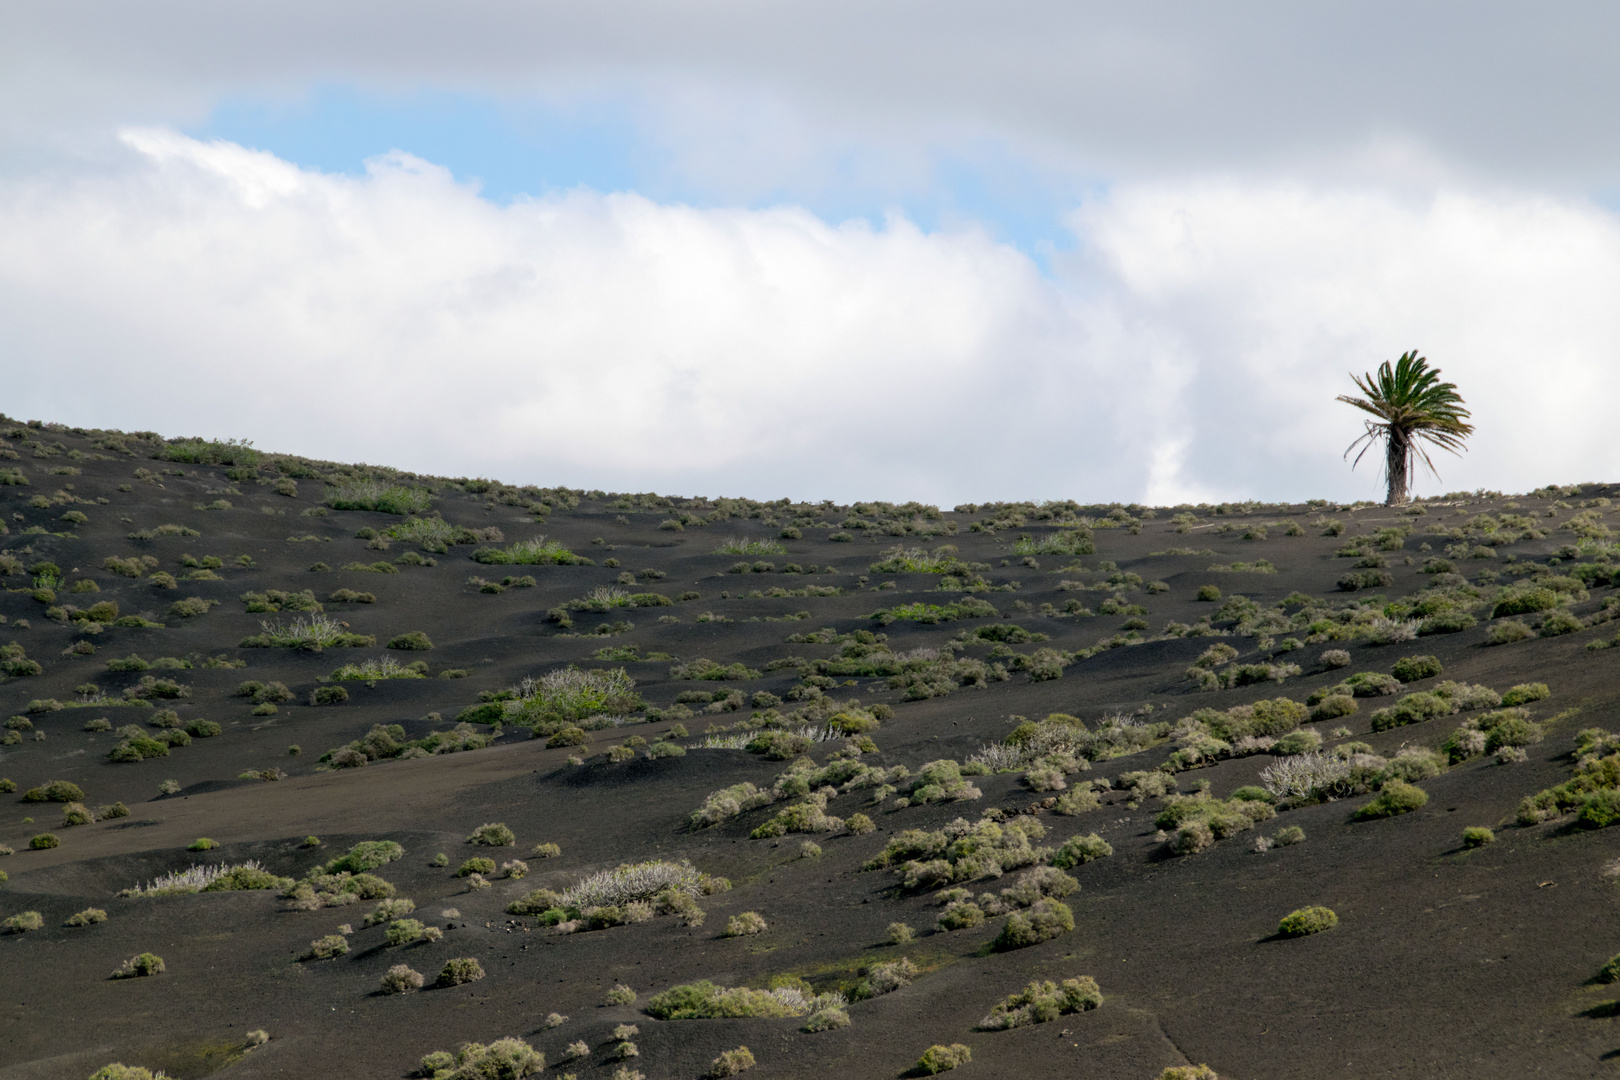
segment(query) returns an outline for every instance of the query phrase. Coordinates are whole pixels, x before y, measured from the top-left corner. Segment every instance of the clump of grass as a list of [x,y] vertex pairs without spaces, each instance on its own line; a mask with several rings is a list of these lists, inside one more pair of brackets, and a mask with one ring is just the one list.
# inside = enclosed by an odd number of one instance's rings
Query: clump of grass
[[773,540],[760,540],[735,537],[726,540],[713,550],[714,554],[739,556],[784,555],[788,553],[783,545]]
[[370,659],[357,663],[348,663],[333,671],[328,678],[334,681],[361,681],[370,682],[393,679],[418,679],[427,677],[427,662],[419,661],[406,665],[391,657]]
[[505,548],[483,547],[474,551],[472,558],[477,562],[488,565],[593,565],[593,560],[577,555],[556,541],[547,540],[545,536],[539,535],[530,540],[519,541]]
[[841,994],[810,995],[797,987],[780,987],[769,991],[743,987],[726,988],[705,980],[693,983],[675,986],[649,999],[645,1010],[657,1019],[670,1020],[755,1017],[760,1018],[800,1017],[825,1008],[843,1008],[847,1004]]
[[291,648],[317,652],[329,647],[366,647],[375,645],[375,636],[351,633],[337,620],[325,614],[314,614],[307,617],[299,617],[288,623],[280,621],[260,621],[262,633],[242,639],[241,648]]
[[1279,922],[1278,933],[1283,936],[1290,937],[1306,936],[1329,930],[1338,924],[1338,916],[1332,910],[1322,906],[1310,906],[1293,911]]
[[344,482],[329,488],[324,501],[328,507],[337,510],[373,511],[401,515],[423,513],[429,509],[432,496],[427,489],[388,484],[383,481],[371,479],[358,479]]
[[1095,980],[1089,976],[1063,980],[1061,984],[1050,981],[1033,981],[1024,990],[1011,995],[995,1006],[978,1024],[981,1030],[1002,1030],[1049,1022],[1064,1014],[1092,1010],[1102,1005],[1103,997]]

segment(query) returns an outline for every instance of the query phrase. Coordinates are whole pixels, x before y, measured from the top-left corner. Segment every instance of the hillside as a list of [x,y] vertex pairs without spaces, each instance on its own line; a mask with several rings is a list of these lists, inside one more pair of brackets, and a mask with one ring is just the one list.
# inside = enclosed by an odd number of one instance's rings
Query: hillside
[[[0,882],[1,1079],[82,1080],[113,1061],[189,1078],[433,1075],[423,1055],[515,1037],[545,1056],[544,1076],[696,1078],[743,1045],[756,1077],[900,1077],[933,1045],[971,1049],[959,1076],[1155,1080],[1168,1067],[1206,1064],[1223,1080],[1604,1076],[1620,1050],[1620,992],[1600,976],[1620,939],[1620,745],[1616,667],[1620,572],[1613,485],[1450,495],[1398,509],[1366,504],[1174,506],[806,504],[631,495],[428,477],[200,442],[0,420],[3,601]],[[1338,916],[1324,933],[1280,934],[1283,916],[1318,905]],[[471,1052],[437,1076],[522,1075]],[[147,952],[163,971],[110,977]],[[1008,998],[1045,979],[1057,984],[1035,1004]]]

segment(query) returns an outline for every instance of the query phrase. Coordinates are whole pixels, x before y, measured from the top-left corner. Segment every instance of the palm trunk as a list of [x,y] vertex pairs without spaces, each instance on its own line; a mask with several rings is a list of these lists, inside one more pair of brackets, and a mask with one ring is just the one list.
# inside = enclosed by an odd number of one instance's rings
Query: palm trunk
[[1409,501],[1408,477],[1411,454],[1410,435],[1399,428],[1391,426],[1388,430],[1386,453],[1386,471],[1388,482],[1386,506],[1400,505]]

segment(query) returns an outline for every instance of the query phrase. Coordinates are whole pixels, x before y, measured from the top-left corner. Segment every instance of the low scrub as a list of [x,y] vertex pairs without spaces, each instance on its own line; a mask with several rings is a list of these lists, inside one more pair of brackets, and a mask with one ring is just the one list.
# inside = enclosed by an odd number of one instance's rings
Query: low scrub
[[817,995],[807,994],[800,987],[781,987],[770,991],[743,987],[727,988],[705,980],[676,986],[648,999],[646,1013],[660,1020],[678,1020],[732,1018],[776,1018],[799,1017],[828,1008],[842,1008],[847,1004],[842,995],[834,993]]
[[1299,937],[1318,933],[1334,928],[1338,923],[1338,916],[1331,909],[1321,906],[1310,906],[1293,911],[1279,922],[1278,933],[1286,937]]
[[1024,990],[1008,996],[980,1021],[981,1030],[1002,1030],[1049,1022],[1065,1014],[1080,1012],[1098,1008],[1104,1001],[1096,980],[1089,977],[1065,979],[1060,983],[1049,981],[1033,981]]

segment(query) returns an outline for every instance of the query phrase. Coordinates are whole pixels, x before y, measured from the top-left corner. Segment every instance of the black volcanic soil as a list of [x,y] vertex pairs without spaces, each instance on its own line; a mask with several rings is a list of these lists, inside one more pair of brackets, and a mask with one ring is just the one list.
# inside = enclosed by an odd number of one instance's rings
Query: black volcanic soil
[[[381,512],[302,513],[322,505],[324,466],[267,458],[256,473],[155,460],[162,441],[0,423],[28,485],[1,486],[8,553],[96,582],[100,592],[59,592],[56,604],[110,600],[167,628],[108,628],[93,637],[48,617],[25,575],[2,578],[0,642],[17,641],[45,672],[0,684],[0,715],[28,715],[37,730],[0,749],[0,774],[18,787],[2,797],[0,917],[38,910],[44,929],[0,936],[0,1079],[79,1080],[112,1060],[193,1077],[406,1077],[426,1052],[516,1034],[547,1054],[549,1075],[610,1078],[613,1026],[639,1024],[637,1068],[651,1080],[700,1077],[720,1050],[749,1045],[760,1077],[899,1077],[931,1043],[971,1045],[963,1076],[1151,1080],[1168,1066],[1206,1062],[1227,1080],[1609,1076],[1620,1053],[1617,993],[1592,978],[1620,945],[1620,887],[1603,869],[1620,854],[1620,831],[1513,823],[1521,798],[1569,777],[1576,729],[1617,726],[1615,651],[1586,649],[1616,627],[1487,647],[1488,618],[1469,630],[1389,645],[1316,640],[1289,654],[1306,672],[1278,683],[1201,693],[1183,672],[1215,640],[1263,660],[1255,636],[1158,638],[1167,623],[1195,624],[1220,606],[1194,600],[1207,582],[1270,607],[1294,592],[1345,604],[1343,542],[1390,525],[1412,525],[1380,595],[1393,600],[1431,584],[1421,564],[1454,541],[1433,531],[1505,509],[1498,495],[1434,501],[1420,518],[1379,507],[1117,508],[1126,527],[1094,528],[1096,554],[1020,561],[1013,541],[1055,531],[1029,507],[1022,525],[972,532],[992,511],[944,513],[956,535],[919,538],[851,527],[847,543],[828,540],[852,510],[571,494],[543,520],[478,485],[436,482],[433,509],[452,522],[522,540],[539,532],[596,561],[594,566],[480,566],[463,545],[394,574],[308,568],[397,559],[411,544],[371,550],[355,533],[402,520]],[[895,832],[1037,803],[1017,773],[976,777],[982,799],[895,809],[858,790],[832,800],[832,814],[870,813],[878,831],[748,840],[767,808],[694,833],[686,821],[710,791],[746,780],[766,787],[788,765],[739,750],[692,749],[683,757],[609,763],[605,748],[636,733],[650,740],[673,721],[592,732],[587,747],[553,749],[512,727],[487,749],[327,771],[317,759],[382,723],[444,731],[477,696],[566,665],[625,668],[654,708],[695,687],[784,693],[799,681],[792,668],[729,684],[673,681],[669,662],[595,662],[604,645],[748,664],[834,654],[833,646],[786,643],[796,631],[882,629],[895,651],[941,643],[988,620],[878,626],[869,615],[902,602],[949,603],[934,574],[870,572],[887,547],[952,543],[1000,590],[976,595],[1066,653],[1115,636],[1128,616],[1041,614],[1077,596],[1093,610],[1112,593],[1059,591],[1060,580],[1101,582],[1100,560],[1170,588],[1122,592],[1148,610],[1146,640],[1073,661],[1055,681],[1010,680],[912,703],[877,678],[827,692],[892,707],[869,761],[915,767],[1003,740],[1019,717],[1066,711],[1088,721],[1153,705],[1152,721],[1315,689],[1417,652],[1438,655],[1448,677],[1497,688],[1538,680],[1553,692],[1531,708],[1538,721],[1562,715],[1521,764],[1476,757],[1423,782],[1427,807],[1386,821],[1351,822],[1364,797],[1296,808],[1195,856],[1170,856],[1153,822],[1163,803],[1109,792],[1101,809],[1073,817],[1038,811],[1048,845],[1096,831],[1115,854],[1075,869],[1074,931],[1026,950],[989,952],[1002,918],[970,931],[936,932],[934,894],[901,894],[893,873],[860,871]],[[406,857],[379,870],[445,938],[394,950],[361,921],[371,905],[291,912],[273,890],[122,899],[117,891],[192,863],[253,860],[295,877],[360,840],[400,842]],[[708,921],[688,929],[671,917],[566,936],[504,911],[518,895],[647,858],[684,858],[735,887],[701,900]],[[905,954],[925,970],[909,987],[850,1006],[851,1027],[808,1035],[790,1018],[658,1022],[639,1010],[651,994],[696,979],[756,987],[787,973],[829,986],[867,963]],[[106,661],[131,654],[245,660],[246,667],[153,671],[188,685],[180,716],[217,720],[224,733],[139,763],[109,762],[115,735],[82,731],[86,719],[146,720],[133,708],[25,712],[36,698],[72,702],[85,681],[116,695],[141,676],[108,672]],[[269,617],[245,612],[244,591],[347,588],[375,592],[375,605],[324,605],[379,646],[317,653],[237,646]],[[990,1007],[1031,980],[1092,975],[1107,998],[1101,1008],[1010,1032],[974,1030]],[[1547,534],[1503,546],[1517,561],[1456,559],[1460,573],[1524,574],[1574,541],[1559,525],[1609,488],[1594,486],[1512,499]],[[495,820],[517,833],[516,857],[554,841],[563,854],[474,893],[455,874],[472,828]],[[576,636],[563,636],[547,611],[646,567],[666,574],[634,589],[701,596],[670,607],[574,614]],[[342,662],[387,655],[470,672],[465,678],[348,683],[349,701],[315,708],[308,696]],[[769,562],[832,567],[832,574],[728,573],[740,557],[713,553],[726,538],[772,539],[799,517],[815,518]],[[382,997],[378,980],[396,962],[432,975],[455,956],[478,957],[488,977],[470,985]],[[20,802],[25,789],[58,778],[80,784],[91,806],[125,802],[130,816],[64,829],[59,805]],[[181,580],[173,590],[103,571],[107,556],[149,555],[178,578],[183,554],[220,556],[219,581]],[[1386,755],[1404,744],[1438,746],[1457,725],[1453,717],[1369,735],[1369,713],[1389,697],[1337,722]],[[1261,753],[1178,774],[1226,797],[1276,759]],[[1311,903],[1335,909],[1339,927],[1305,939],[1276,938],[1279,917]],[[284,681],[298,696],[262,718],[234,690],[243,679]],[[353,923],[352,952],[333,962],[298,962],[311,940]],[[1157,767],[1175,746],[1095,763],[1083,780]],[[163,956],[164,975],[111,981],[112,969],[143,950]],[[770,928],[756,937],[720,938],[729,915],[757,910]],[[1305,829],[1305,843],[1258,854],[1252,840],[1290,824]],[[533,574],[537,586],[483,594],[468,578]],[[837,585],[838,597],[747,598],[747,591]],[[431,635],[432,652],[387,653],[385,641],[415,629]],[[168,617],[171,602],[193,596],[220,602],[200,618]],[[1459,834],[1471,824],[1497,828],[1496,844],[1463,851]],[[685,719],[691,735],[748,717],[747,710]],[[201,533],[136,541],[127,534],[169,522]],[[94,905],[111,916],[97,927],[64,928],[67,916]],[[1353,665],[1330,673],[1316,659],[1327,648],[1348,648]],[[1259,559],[1275,573],[1212,572],[1211,565]],[[615,982],[639,992],[636,1006],[602,1005]],[[895,920],[919,930],[909,945],[884,944]],[[561,1049],[582,1039],[591,1058],[559,1066]],[[48,829],[62,839],[54,850],[29,851],[29,838]],[[604,638],[588,631],[623,618],[635,629]],[[1597,612],[1610,590],[1596,587],[1575,613]],[[276,494],[281,471],[300,475],[295,496]],[[276,783],[237,777],[274,767],[287,775]],[[855,517],[893,522],[896,512],[856,507]],[[1345,523],[1344,537],[1322,536],[1321,517]],[[222,845],[203,855],[185,849],[203,835]],[[823,846],[820,858],[799,858],[804,838]],[[81,638],[95,654],[64,655]],[[272,1039],[246,1050],[253,1028]]]

